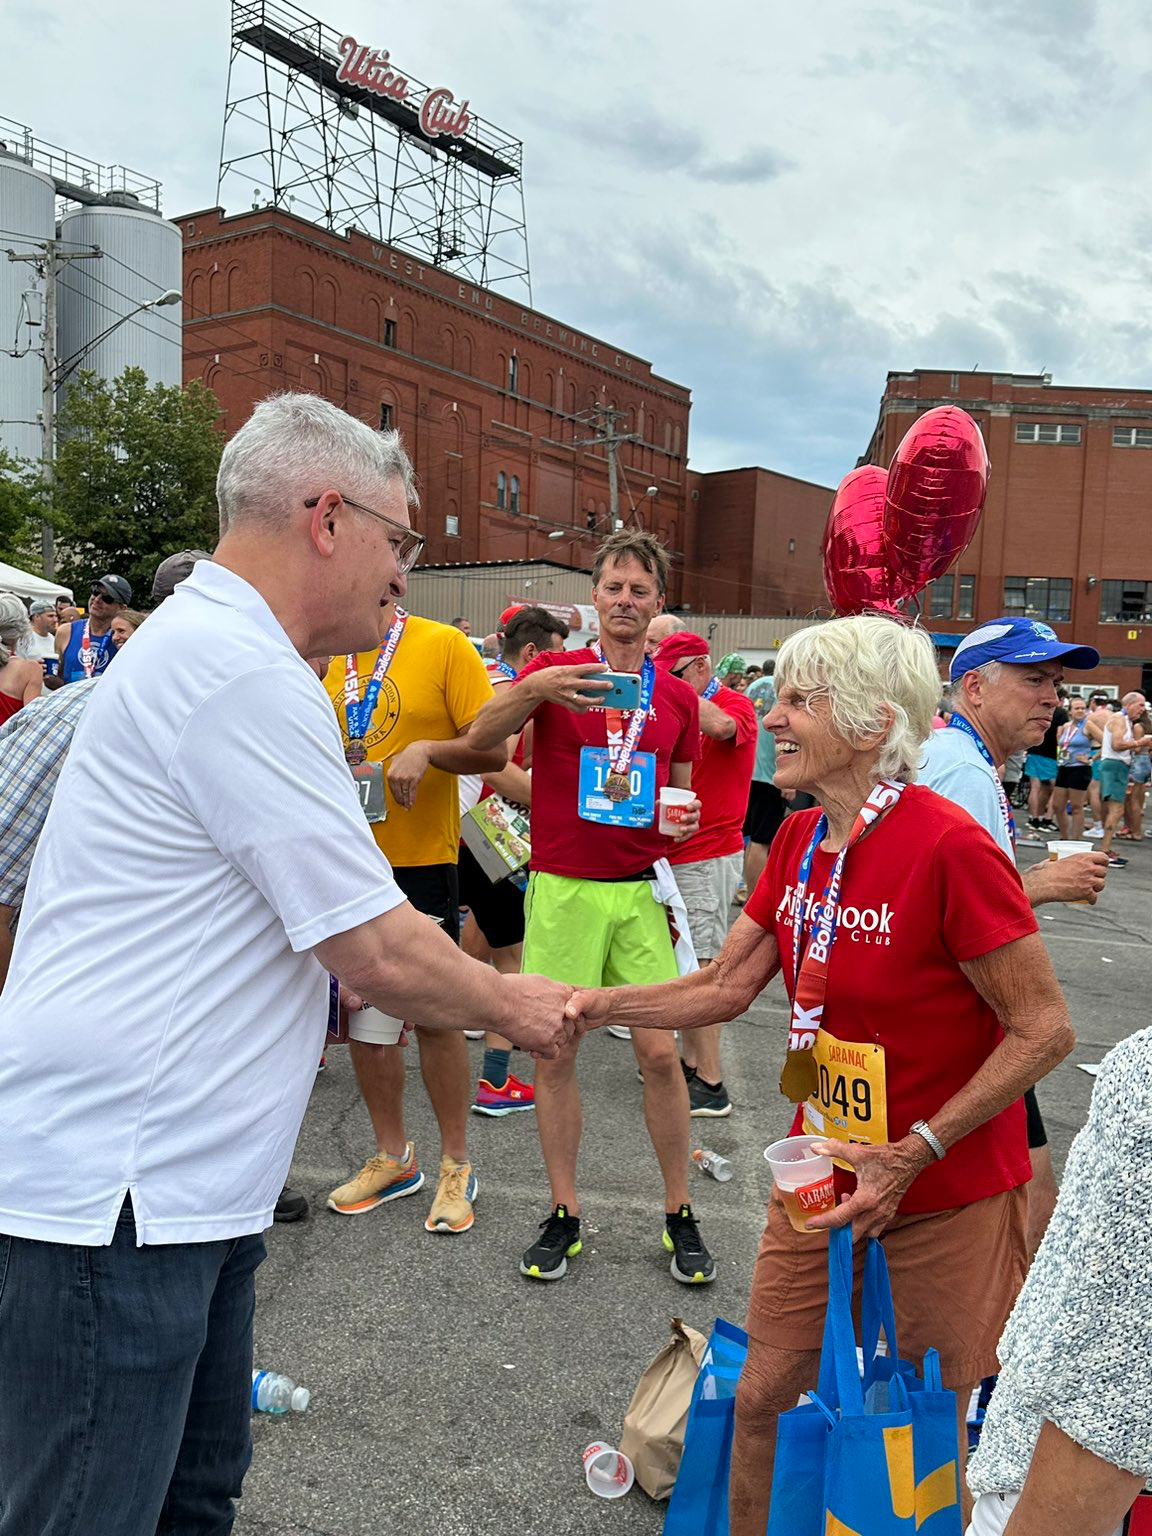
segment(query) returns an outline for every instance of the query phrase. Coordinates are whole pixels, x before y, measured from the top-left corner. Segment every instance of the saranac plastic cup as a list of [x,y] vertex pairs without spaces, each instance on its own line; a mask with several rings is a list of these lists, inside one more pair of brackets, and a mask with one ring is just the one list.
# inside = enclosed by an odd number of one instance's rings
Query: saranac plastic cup
[[588,1487],[597,1496],[606,1499],[614,1499],[624,1496],[632,1487],[634,1480],[634,1468],[629,1458],[614,1447],[602,1442],[594,1442],[585,1448],[583,1455],[583,1466]]
[[677,833],[684,818],[685,808],[695,800],[696,796],[693,790],[666,786],[659,791],[659,831],[662,835],[671,836]]
[[835,1201],[832,1158],[812,1151],[813,1144],[825,1139],[817,1136],[793,1136],[774,1143],[765,1150],[764,1157],[768,1162],[791,1224],[797,1232],[807,1232],[807,1220],[834,1209]]

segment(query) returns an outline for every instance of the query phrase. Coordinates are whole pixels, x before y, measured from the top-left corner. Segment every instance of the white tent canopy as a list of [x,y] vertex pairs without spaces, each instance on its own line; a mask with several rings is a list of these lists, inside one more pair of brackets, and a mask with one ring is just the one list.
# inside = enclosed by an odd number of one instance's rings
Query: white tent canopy
[[15,567],[0,561],[0,591],[13,592],[28,600],[40,598],[52,599],[61,595],[71,598],[73,594],[69,588],[22,571]]

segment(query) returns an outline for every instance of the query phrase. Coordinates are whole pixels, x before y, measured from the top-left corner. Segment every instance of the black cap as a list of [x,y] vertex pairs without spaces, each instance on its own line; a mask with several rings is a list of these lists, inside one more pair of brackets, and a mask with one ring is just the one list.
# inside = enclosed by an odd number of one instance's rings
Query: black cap
[[108,574],[100,578],[93,585],[104,589],[105,594],[111,601],[126,605],[132,602],[132,588],[125,578],[114,574]]
[[196,562],[213,558],[209,552],[202,550],[185,550],[166,557],[159,565],[155,573],[151,591],[151,598],[154,603],[162,602],[173,594],[175,587],[190,575]]

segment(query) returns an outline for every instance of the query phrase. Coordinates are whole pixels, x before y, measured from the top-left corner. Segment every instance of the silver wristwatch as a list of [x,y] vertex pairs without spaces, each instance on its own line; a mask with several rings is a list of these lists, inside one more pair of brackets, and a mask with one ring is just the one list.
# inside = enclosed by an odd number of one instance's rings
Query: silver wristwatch
[[926,1142],[937,1160],[942,1160],[946,1154],[946,1148],[924,1120],[918,1120],[911,1125],[910,1132],[917,1134]]

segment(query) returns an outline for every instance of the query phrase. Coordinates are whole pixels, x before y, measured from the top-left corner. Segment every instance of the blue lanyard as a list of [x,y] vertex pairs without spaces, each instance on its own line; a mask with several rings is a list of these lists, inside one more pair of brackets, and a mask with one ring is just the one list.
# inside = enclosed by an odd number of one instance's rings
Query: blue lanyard
[[981,736],[967,719],[958,713],[952,713],[947,728],[959,730],[973,741],[984,760],[992,769],[995,776],[998,792],[1001,812],[1010,842],[1014,846],[1016,842],[1016,831],[1014,817],[999,775],[998,768]]
[[719,678],[714,675],[703,692],[702,697],[707,700],[711,700],[719,689],[721,685]]
[[[650,709],[655,682],[655,667],[651,657],[645,656],[641,673],[641,695],[638,709],[632,711],[627,731],[624,735],[622,745],[618,746],[612,741],[612,732],[608,734],[610,768],[613,773],[627,775]],[[604,652],[597,641],[590,648],[598,661],[605,663]]]
[[516,670],[502,659],[498,659],[495,664],[496,669],[507,678],[514,680],[517,675]]
[[363,702],[358,701],[358,681],[356,655],[346,657],[345,696],[345,710],[347,733],[350,741],[362,741],[368,732],[379,697],[383,680],[387,674],[403,634],[408,616],[407,612],[397,608],[394,619],[380,648],[373,673],[367,685]]

